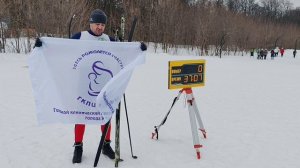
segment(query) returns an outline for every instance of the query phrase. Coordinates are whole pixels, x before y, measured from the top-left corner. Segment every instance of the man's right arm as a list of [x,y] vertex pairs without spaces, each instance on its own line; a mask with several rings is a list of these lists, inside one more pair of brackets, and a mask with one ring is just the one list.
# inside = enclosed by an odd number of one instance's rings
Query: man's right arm
[[79,32],[75,34],[70,38],[73,39],[80,39],[81,35],[81,32]]

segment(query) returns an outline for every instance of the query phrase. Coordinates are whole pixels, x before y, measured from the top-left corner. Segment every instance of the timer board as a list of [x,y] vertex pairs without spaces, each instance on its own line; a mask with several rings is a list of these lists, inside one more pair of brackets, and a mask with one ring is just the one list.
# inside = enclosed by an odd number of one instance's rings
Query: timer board
[[200,87],[205,85],[205,60],[184,60],[180,61],[169,61],[169,71],[168,75],[169,75],[168,85],[168,89],[178,89],[185,88]]

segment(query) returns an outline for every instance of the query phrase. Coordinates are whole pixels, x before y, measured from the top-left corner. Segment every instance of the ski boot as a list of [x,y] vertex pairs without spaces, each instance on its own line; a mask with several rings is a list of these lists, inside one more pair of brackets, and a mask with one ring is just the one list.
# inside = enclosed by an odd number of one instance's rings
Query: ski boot
[[107,156],[111,159],[115,159],[115,153],[111,147],[110,145],[111,141],[109,140],[110,141],[105,140],[104,143],[102,151],[103,154]]
[[83,144],[82,142],[80,143],[76,143],[72,146],[74,146],[74,153],[72,161],[73,165],[75,163],[81,163],[82,157],[83,148]]

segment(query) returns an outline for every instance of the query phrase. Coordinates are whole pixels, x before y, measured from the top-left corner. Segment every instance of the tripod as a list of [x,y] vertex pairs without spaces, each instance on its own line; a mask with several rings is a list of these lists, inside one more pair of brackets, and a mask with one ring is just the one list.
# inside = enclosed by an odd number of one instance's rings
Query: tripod
[[197,159],[199,159],[201,158],[200,153],[200,149],[202,146],[200,143],[200,141],[197,132],[197,124],[198,122],[199,129],[205,138],[207,137],[205,129],[197,106],[195,100],[192,89],[190,88],[185,88],[181,90],[180,90],[177,96],[177,97],[174,98],[172,105],[168,112],[165,116],[161,122],[158,126],[154,126],[156,132],[152,133],[152,139],[157,139],[158,141],[158,132],[161,126],[166,122],[167,118],[171,111],[173,107],[179,98],[182,93],[185,92],[187,99],[189,114],[190,121],[192,134],[193,140],[194,148],[196,151]]

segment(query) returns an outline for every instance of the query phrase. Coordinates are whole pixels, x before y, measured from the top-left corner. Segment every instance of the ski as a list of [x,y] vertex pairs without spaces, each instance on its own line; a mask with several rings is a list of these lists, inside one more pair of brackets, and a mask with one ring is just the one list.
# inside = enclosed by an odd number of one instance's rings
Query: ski
[[98,167],[97,166],[101,153],[104,143],[105,138],[108,131],[108,129],[110,125],[111,121],[110,123],[110,119],[105,125],[105,127],[101,137],[99,145],[97,151],[94,163],[94,167]]
[[73,20],[74,19],[76,15],[74,14],[71,18],[68,25],[68,34],[69,40],[71,37],[71,27]]
[[118,109],[116,111],[116,127],[115,131],[116,129],[115,136],[115,167],[118,167],[118,163],[121,161],[122,161],[124,160],[120,159],[120,113],[121,101],[118,106]]
[[128,42],[131,42],[133,37],[133,33],[134,33],[137,21],[137,17],[134,17],[134,19],[132,23],[130,33],[128,37]]
[[[121,102],[120,102],[117,110],[116,111],[116,126],[115,131],[116,129],[115,134],[115,167],[118,167],[119,162],[122,161],[123,161],[120,157],[120,114]],[[123,36],[125,28],[125,18],[123,15],[121,18],[121,26],[120,24],[121,32],[121,37],[122,38],[118,37],[118,30],[116,31],[116,35],[115,35],[117,39],[121,39],[122,42],[124,38]]]
[[[121,105],[119,103],[119,110],[116,111],[116,127],[115,144],[115,167],[118,167],[120,161],[124,161],[120,158],[120,107]],[[137,16],[136,18],[135,16],[131,26],[130,33],[128,37],[128,42],[131,42],[132,40],[133,35],[135,28],[137,20]],[[124,40],[125,28],[125,18],[123,15],[121,18],[121,27],[120,25],[121,31],[121,38],[118,38],[122,41]],[[131,147],[131,154],[132,152],[132,145]],[[127,113],[127,108],[126,110],[126,115]],[[125,95],[124,93],[124,97],[125,99]],[[137,158],[136,156],[133,158]],[[128,123],[128,118],[127,121]],[[131,143],[131,138],[130,141]],[[126,103],[125,101],[124,103]],[[126,104],[125,105],[126,107]]]

